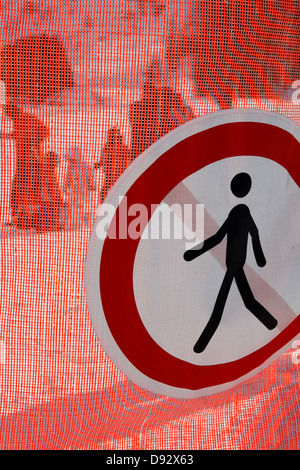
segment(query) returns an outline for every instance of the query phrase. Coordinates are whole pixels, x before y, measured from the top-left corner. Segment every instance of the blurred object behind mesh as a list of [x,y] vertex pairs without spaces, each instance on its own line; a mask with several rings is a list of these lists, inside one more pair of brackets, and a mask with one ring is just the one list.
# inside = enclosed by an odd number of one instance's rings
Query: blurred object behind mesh
[[22,217],[22,212],[26,211],[27,206],[39,204],[41,200],[41,192],[43,168],[43,164],[42,145],[43,141],[49,137],[49,130],[37,117],[12,103],[7,103],[4,107],[5,114],[12,120],[13,126],[13,132],[12,136],[15,143],[16,158],[15,167],[15,172],[12,185],[11,196],[11,213],[12,217]]
[[74,86],[74,77],[68,59],[66,52],[59,38],[42,34],[43,35],[30,36],[19,38],[14,43],[5,45],[1,50],[1,80],[5,83],[7,98],[14,99],[22,97],[26,103],[39,104],[43,103],[48,97],[53,95],[66,88],[70,88]]
[[215,2],[203,0],[196,2],[190,16],[186,21],[180,33],[174,29],[169,32],[167,57],[169,65],[172,69],[176,68],[181,58],[190,54],[194,56],[193,75],[198,96],[212,96],[223,109],[230,108],[236,97],[254,97],[280,99],[289,89],[291,82],[299,76],[299,34],[297,30],[298,25],[296,4],[291,0],[281,0],[276,2],[269,0],[257,0],[249,2],[242,2],[234,0]]
[[131,158],[129,149],[123,140],[123,137],[118,127],[119,126],[112,126],[107,133],[107,138],[105,144],[102,149],[100,160],[94,164],[94,168],[97,169],[101,168],[104,172],[104,181],[101,189],[100,200],[102,203],[105,198],[107,193],[126,168],[131,163]]

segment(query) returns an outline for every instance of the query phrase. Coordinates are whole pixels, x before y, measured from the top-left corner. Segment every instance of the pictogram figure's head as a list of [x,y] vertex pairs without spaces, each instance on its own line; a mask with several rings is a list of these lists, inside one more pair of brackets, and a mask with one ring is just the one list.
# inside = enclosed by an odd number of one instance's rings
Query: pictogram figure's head
[[249,174],[244,172],[238,174],[234,176],[231,182],[231,190],[234,195],[239,198],[245,197],[249,192],[251,188],[252,182],[251,178]]

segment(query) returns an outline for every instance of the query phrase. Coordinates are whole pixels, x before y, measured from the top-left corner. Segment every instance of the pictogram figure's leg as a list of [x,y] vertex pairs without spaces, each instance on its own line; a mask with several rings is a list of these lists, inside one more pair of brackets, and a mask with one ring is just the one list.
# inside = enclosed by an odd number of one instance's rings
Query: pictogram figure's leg
[[194,347],[194,352],[198,353],[203,352],[211,339],[217,328],[220,322],[228,295],[233,279],[233,274],[227,271],[224,278],[217,298],[215,304],[212,314],[206,326]]
[[277,325],[277,321],[259,302],[255,299],[243,270],[240,270],[235,276],[237,286],[244,302],[246,308],[259,320],[270,330],[274,329]]

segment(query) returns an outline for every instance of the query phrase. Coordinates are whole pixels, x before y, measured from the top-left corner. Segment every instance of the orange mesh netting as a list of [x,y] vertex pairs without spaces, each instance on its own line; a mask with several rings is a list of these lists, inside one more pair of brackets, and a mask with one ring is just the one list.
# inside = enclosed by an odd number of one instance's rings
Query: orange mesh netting
[[257,375],[228,391],[193,400],[170,398],[147,391],[133,384],[108,358],[95,334],[86,305],[84,282],[85,256],[97,208],[119,176],[145,149],[173,129],[196,117],[226,108],[251,108],[279,113],[300,124],[300,81],[300,0],[208,1],[172,0],[1,0],[1,209],[0,388],[1,400],[0,449],[299,449],[299,356],[290,350]]

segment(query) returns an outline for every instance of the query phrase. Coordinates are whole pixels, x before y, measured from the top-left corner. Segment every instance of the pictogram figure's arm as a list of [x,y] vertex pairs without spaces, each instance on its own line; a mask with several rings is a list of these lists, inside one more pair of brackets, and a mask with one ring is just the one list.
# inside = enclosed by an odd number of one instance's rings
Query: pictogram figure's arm
[[227,234],[228,218],[216,233],[212,236],[205,240],[203,245],[201,248],[197,249],[197,247],[186,251],[183,256],[185,261],[191,261],[201,255],[208,251],[212,248],[219,244]]
[[266,265],[266,261],[261,244],[257,227],[251,216],[251,221],[249,229],[249,233],[250,233],[252,239],[252,243],[254,254],[257,264],[259,267],[263,267]]

